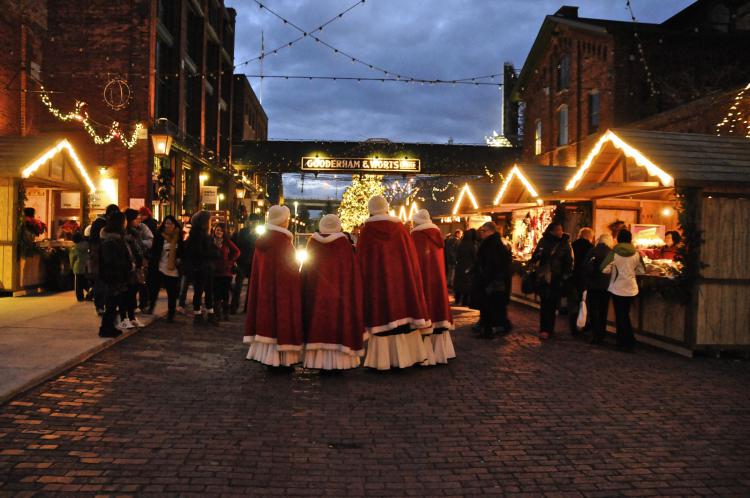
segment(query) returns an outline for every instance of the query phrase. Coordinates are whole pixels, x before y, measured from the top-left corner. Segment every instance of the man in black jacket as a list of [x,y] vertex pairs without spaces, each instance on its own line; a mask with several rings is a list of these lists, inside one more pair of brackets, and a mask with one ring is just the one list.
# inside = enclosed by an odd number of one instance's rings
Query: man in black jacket
[[586,256],[590,250],[594,248],[594,233],[592,229],[588,227],[584,227],[579,230],[577,239],[572,244],[573,257],[574,263],[572,277],[569,283],[567,302],[568,315],[570,330],[572,335],[578,335],[578,331],[576,323],[584,289],[584,264]]
[[480,317],[481,337],[489,338],[510,332],[510,323],[507,316],[507,307],[509,303],[512,255],[510,250],[503,242],[494,223],[486,222],[477,231],[482,241],[477,253],[477,258],[474,270],[475,280],[475,293],[480,309]]
[[[255,245],[258,236],[256,230],[258,221],[255,216],[251,215],[247,218],[245,226],[234,235],[233,241],[240,251],[240,255],[237,264],[237,272],[232,290],[230,310],[230,314],[236,314],[239,309],[242,287],[245,280],[250,278]],[[245,300],[244,311],[247,311],[247,297]]]
[[115,203],[107,206],[103,215],[100,215],[92,222],[89,235],[90,268],[93,279],[94,302],[97,314],[102,315],[105,310],[105,294],[101,288],[102,284],[99,274],[100,260],[100,242],[101,232],[105,227],[108,217],[113,213],[120,212],[119,208]]

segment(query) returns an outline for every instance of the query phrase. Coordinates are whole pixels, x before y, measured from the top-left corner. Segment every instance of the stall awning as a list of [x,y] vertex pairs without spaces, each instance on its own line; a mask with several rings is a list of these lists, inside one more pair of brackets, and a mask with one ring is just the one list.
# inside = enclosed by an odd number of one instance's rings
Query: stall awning
[[573,168],[560,166],[526,165],[520,165],[516,164],[505,174],[505,178],[492,199],[489,209],[496,210],[500,208],[506,210],[519,206],[530,206],[543,204],[545,200],[557,199],[559,194],[564,191],[564,187],[574,172]]
[[454,195],[455,199],[452,208],[451,215],[456,216],[465,216],[479,213],[482,207],[488,204],[497,189],[497,185],[487,180],[480,180],[482,181],[468,182],[459,187]]
[[747,138],[623,129],[606,131],[566,186],[568,197],[578,194],[600,197],[608,195],[628,195],[651,188],[656,190],[677,185],[734,184],[750,184],[750,142]]
[[72,145],[68,140],[59,136],[40,135],[27,137],[13,136],[0,137],[0,176],[15,178],[28,178],[34,175],[39,175],[43,167],[61,154],[65,154],[70,160],[73,166],[73,170],[80,180],[88,186],[91,192],[95,191],[95,186],[86,169]]

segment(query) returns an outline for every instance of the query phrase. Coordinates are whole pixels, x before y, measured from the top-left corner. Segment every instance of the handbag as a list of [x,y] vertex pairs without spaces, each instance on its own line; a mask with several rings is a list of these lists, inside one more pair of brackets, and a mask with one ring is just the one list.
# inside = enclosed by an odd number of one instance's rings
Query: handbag
[[587,306],[586,302],[587,296],[587,290],[583,290],[582,298],[580,303],[578,315],[576,323],[577,329],[581,330],[585,328],[587,320]]
[[527,272],[523,275],[521,283],[521,289],[522,293],[527,294],[532,294],[536,292],[537,286],[537,276],[536,271],[532,270],[532,271]]

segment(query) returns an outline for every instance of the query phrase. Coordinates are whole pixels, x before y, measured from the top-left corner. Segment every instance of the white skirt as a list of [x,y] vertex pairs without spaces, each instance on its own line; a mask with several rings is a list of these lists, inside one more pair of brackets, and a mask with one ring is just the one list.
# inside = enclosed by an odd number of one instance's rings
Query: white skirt
[[422,362],[421,366],[432,366],[437,364],[436,358],[433,346],[432,339],[433,335],[425,335],[422,337],[427,358]]
[[364,366],[381,370],[387,370],[394,367],[399,368],[407,368],[423,362],[427,359],[427,352],[419,329],[408,333],[386,336],[370,335],[367,353]]
[[326,370],[343,370],[357,368],[360,364],[360,358],[356,355],[344,353],[340,351],[323,349],[316,349],[314,350],[306,350],[304,354],[304,360],[303,364],[304,368]]
[[252,341],[247,355],[247,359],[257,361],[263,364],[276,367],[281,366],[291,366],[301,361],[301,351],[279,351],[277,344]]
[[447,330],[439,334],[434,334],[429,337],[430,342],[436,363],[447,364],[448,360],[456,357],[455,351],[449,331]]

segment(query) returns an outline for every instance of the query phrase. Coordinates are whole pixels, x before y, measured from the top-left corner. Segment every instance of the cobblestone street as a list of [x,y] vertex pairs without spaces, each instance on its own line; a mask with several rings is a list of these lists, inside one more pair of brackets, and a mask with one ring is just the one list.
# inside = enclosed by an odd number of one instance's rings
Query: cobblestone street
[[0,408],[0,496],[26,492],[97,494],[231,494],[333,496],[419,496],[517,494],[561,496],[750,495],[750,365],[747,361],[682,358],[643,347],[633,355],[595,347],[566,335],[542,345],[535,336],[536,312],[513,305],[511,314],[517,328],[508,338],[486,341],[474,337],[467,326],[477,318],[473,312],[456,310],[462,328],[454,336],[458,358],[448,366],[383,373],[362,370],[325,376],[299,370],[292,374],[276,374],[244,359],[241,317],[218,328],[192,328],[182,316],[174,327],[160,322]]

